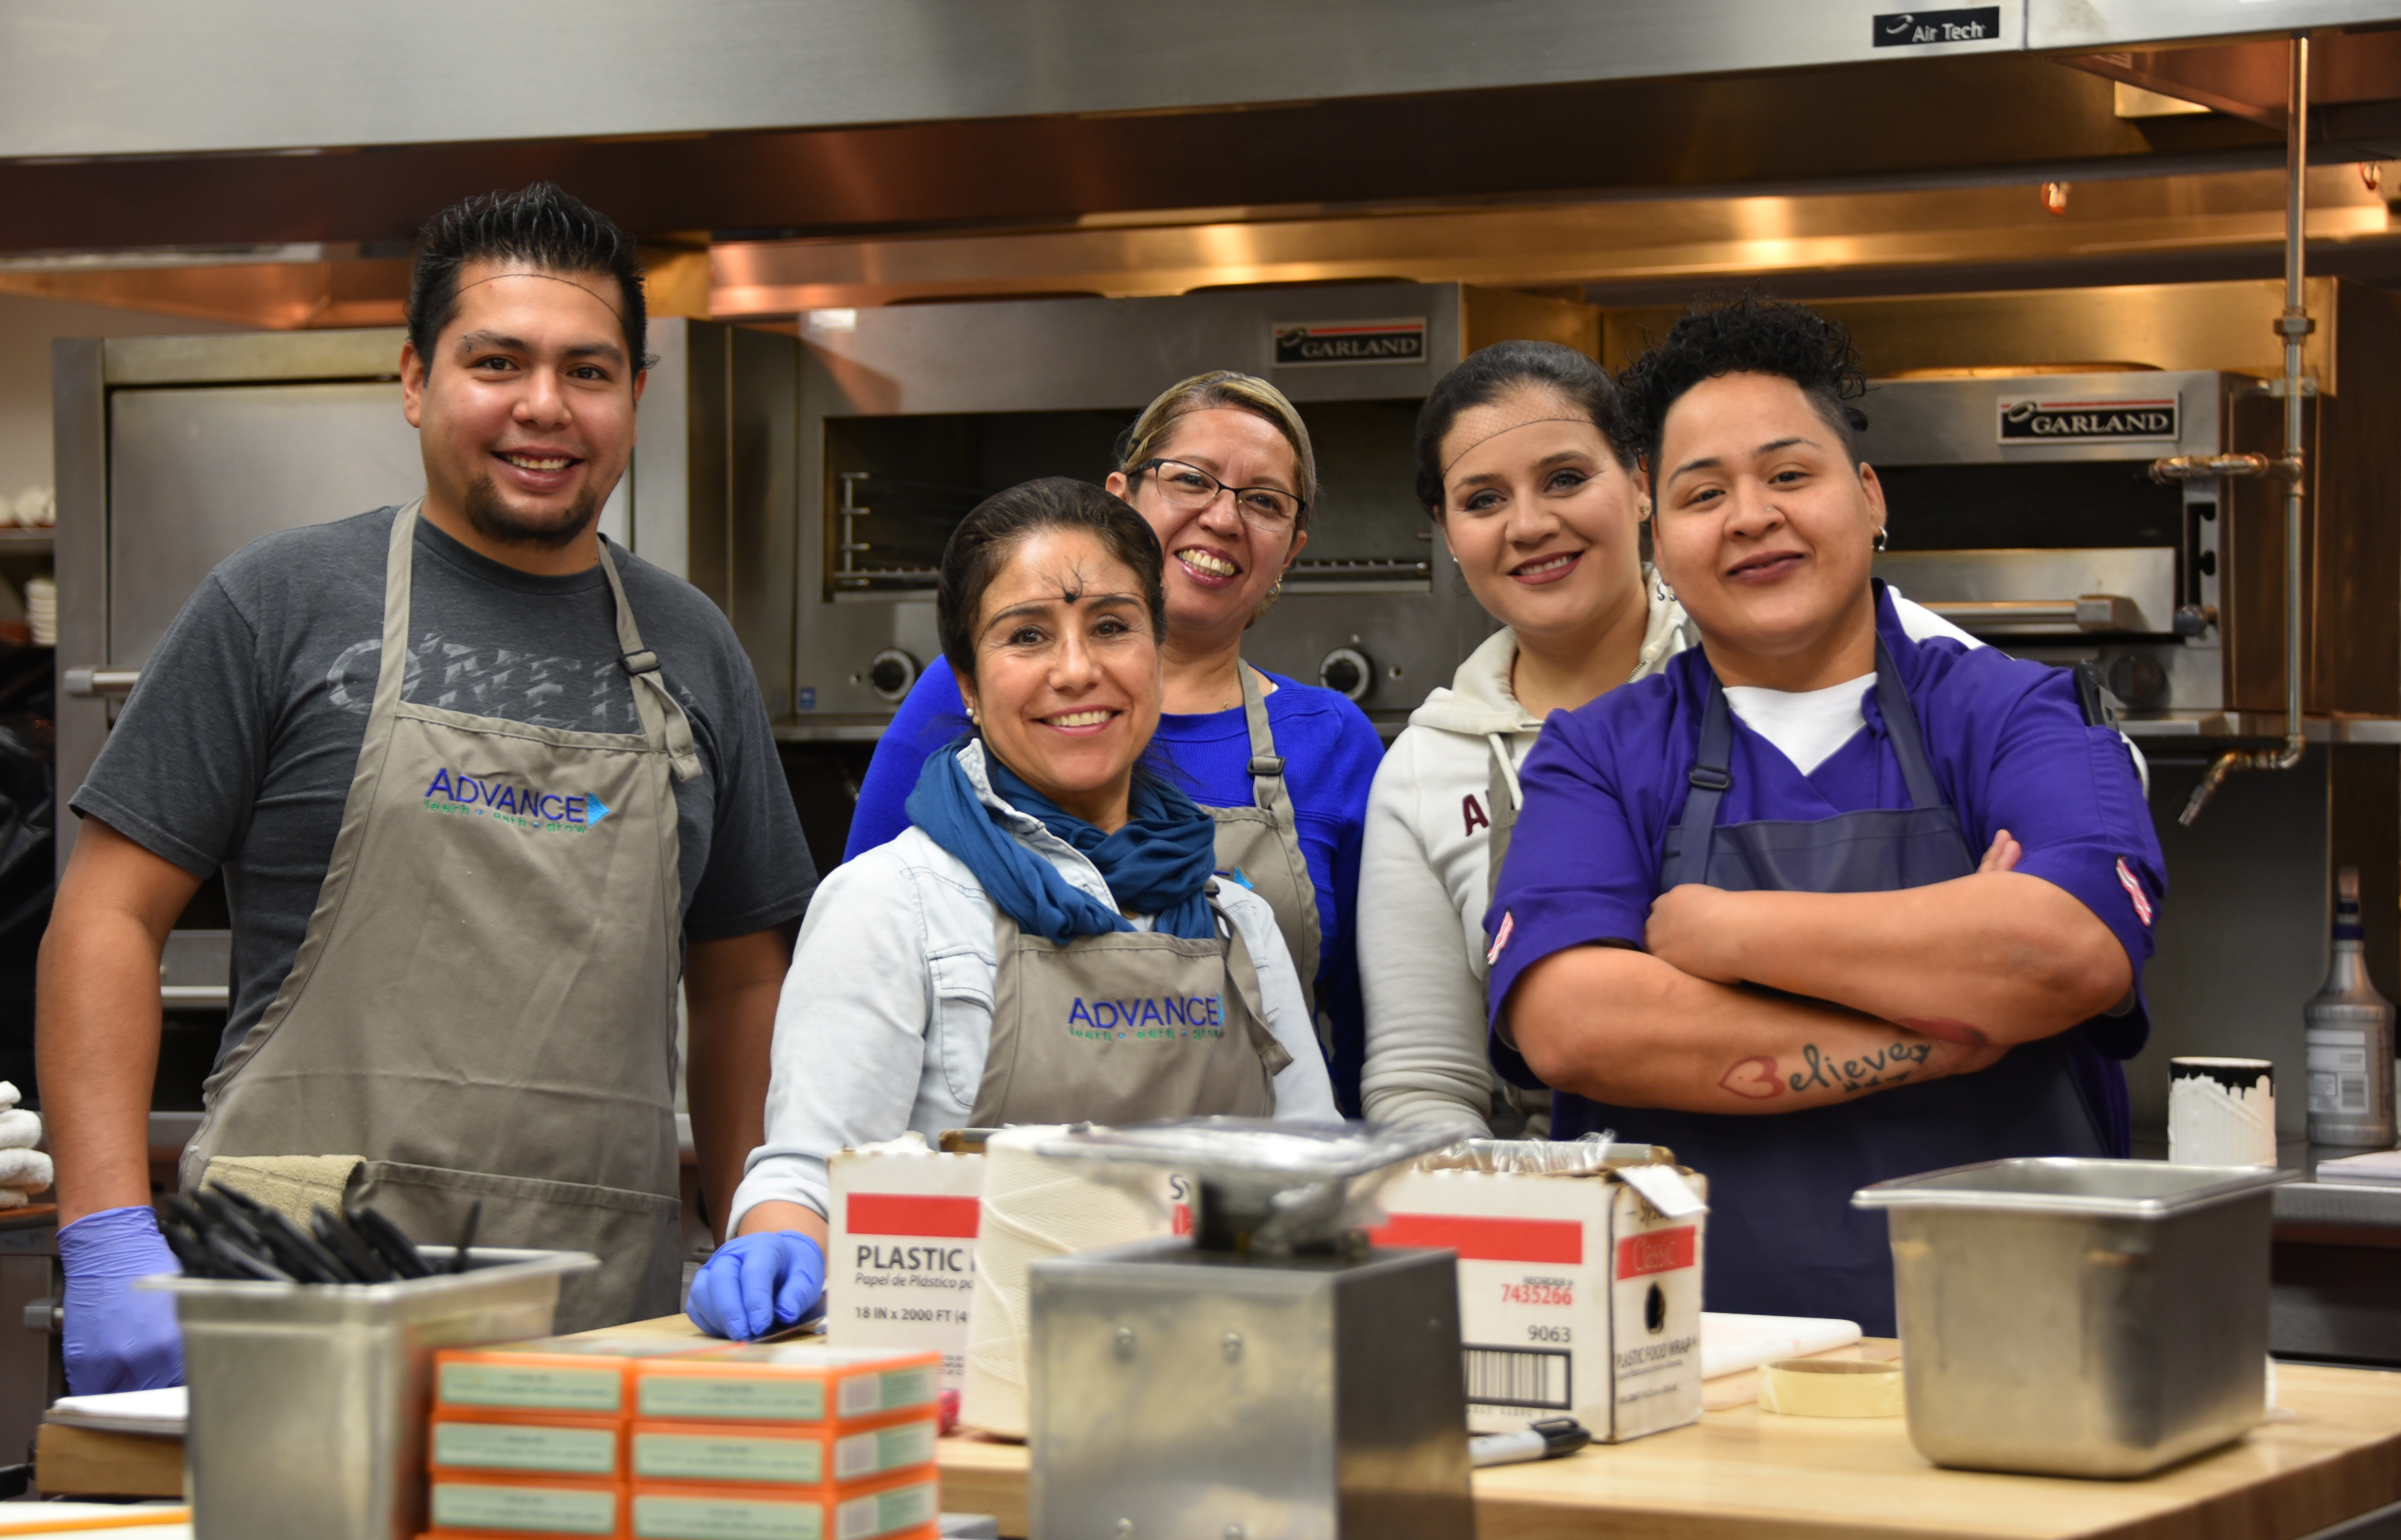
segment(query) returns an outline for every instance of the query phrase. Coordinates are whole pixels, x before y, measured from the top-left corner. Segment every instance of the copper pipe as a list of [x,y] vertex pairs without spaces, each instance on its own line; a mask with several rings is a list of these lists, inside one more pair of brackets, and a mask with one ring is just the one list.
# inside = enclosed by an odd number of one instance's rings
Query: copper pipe
[[[2271,466],[2226,472],[2257,474],[2271,469],[2284,478],[2286,733],[2282,749],[2228,753],[2217,757],[2197,785],[2178,817],[2179,825],[2191,826],[2228,776],[2244,770],[2290,770],[2301,761],[2306,744],[2302,709],[2303,634],[2301,609],[2303,593],[2301,511],[2306,466],[2302,440],[2302,352],[2304,340],[2315,327],[2303,304],[2305,204],[2305,174],[2307,166],[2309,42],[2306,34],[2295,33],[2290,45],[2287,120],[2287,163],[2284,307],[2274,326],[2284,348],[2284,455]],[[2183,472],[2177,463],[2202,457],[2181,457],[2153,466],[2155,479],[2169,480]]]

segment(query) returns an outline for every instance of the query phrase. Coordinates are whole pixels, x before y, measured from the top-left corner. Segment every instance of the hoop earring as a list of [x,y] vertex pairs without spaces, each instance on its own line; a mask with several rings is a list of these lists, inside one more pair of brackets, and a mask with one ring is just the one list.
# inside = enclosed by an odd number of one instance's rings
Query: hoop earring
[[1663,603],[1677,603],[1677,597],[1673,589],[1663,578],[1658,576],[1654,566],[1654,586],[1658,599]]
[[1879,528],[1874,535],[1872,548],[1873,552],[1885,552],[1888,545],[1888,531],[1885,528]]

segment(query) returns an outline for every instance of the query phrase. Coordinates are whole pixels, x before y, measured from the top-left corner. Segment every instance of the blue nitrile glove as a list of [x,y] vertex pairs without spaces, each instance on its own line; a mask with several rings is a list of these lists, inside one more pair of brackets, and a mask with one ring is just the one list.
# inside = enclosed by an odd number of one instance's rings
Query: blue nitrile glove
[[701,1329],[713,1336],[749,1341],[800,1321],[822,1293],[826,1263],[819,1244],[796,1231],[770,1231],[736,1237],[719,1247],[696,1275],[687,1303],[687,1315]]
[[89,1214],[57,1232],[58,1251],[64,1274],[63,1356],[68,1391],[78,1396],[172,1386],[185,1383],[175,1297],[165,1293],[136,1292],[130,1287],[135,1278],[183,1271],[161,1235],[154,1210],[145,1206],[105,1209]]

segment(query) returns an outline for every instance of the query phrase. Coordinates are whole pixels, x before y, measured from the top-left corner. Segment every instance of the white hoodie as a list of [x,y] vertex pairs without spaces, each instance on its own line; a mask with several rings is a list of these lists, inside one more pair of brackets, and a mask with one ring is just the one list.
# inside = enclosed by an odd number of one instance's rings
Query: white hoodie
[[[1486,639],[1458,669],[1451,688],[1434,689],[1393,744],[1375,778],[1366,813],[1357,913],[1357,946],[1366,1019],[1366,1054],[1363,1082],[1365,1113],[1371,1120],[1452,1124],[1475,1138],[1488,1135],[1496,1083],[1487,1058],[1485,934],[1491,809],[1486,806],[1496,751],[1506,754],[1510,796],[1516,797],[1516,771],[1532,747],[1543,724],[1516,699],[1510,684],[1517,648],[1513,630],[1504,627]],[[1677,602],[1664,597],[1647,567],[1643,577],[1650,607],[1640,659],[1629,680],[1659,672],[1697,636]]]

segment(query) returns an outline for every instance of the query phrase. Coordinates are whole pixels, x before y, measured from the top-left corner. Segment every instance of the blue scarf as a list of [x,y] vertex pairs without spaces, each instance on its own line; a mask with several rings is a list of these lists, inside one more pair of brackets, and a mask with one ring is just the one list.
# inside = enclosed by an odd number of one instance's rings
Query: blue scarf
[[[1132,791],[1128,823],[1113,834],[1065,812],[1036,792],[986,750],[984,763],[995,793],[1092,860],[1116,900],[1128,911],[1153,915],[1158,933],[1190,939],[1210,939],[1217,934],[1205,891],[1214,868],[1214,822],[1177,788],[1156,781],[1138,780]],[[954,749],[929,756],[905,805],[910,821],[970,868],[994,902],[1024,931],[1063,946],[1077,936],[1134,930],[1122,916],[1067,881],[1052,865],[1020,843],[977,793]]]

